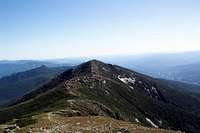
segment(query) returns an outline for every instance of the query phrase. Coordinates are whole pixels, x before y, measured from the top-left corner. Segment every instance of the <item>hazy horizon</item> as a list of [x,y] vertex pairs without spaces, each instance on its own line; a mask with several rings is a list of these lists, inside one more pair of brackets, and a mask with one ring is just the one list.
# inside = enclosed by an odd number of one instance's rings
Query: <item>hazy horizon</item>
[[139,1],[133,0],[66,0],[25,0],[13,1],[1,0],[0,5],[0,60],[49,59],[71,58],[82,57],[117,56],[152,54],[159,53],[174,53],[200,50],[200,39],[198,36],[200,32],[200,10],[198,6],[200,1],[196,0],[170,0],[166,1],[160,0],[143,0]]

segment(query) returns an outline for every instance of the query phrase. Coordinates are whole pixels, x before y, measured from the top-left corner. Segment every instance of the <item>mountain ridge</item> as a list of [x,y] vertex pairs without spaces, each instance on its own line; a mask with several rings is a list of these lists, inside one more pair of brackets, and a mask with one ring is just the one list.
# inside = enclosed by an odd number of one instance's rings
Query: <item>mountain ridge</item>
[[[157,128],[168,128],[176,130],[180,130],[193,133],[197,133],[200,128],[199,114],[200,102],[185,94],[181,94],[177,91],[171,90],[157,83],[155,79],[119,66],[104,63],[96,60],[92,60],[64,72],[40,88],[25,95],[19,99],[11,106],[0,111],[0,121],[5,122],[16,118],[20,119],[22,116],[36,112],[57,112],[68,117],[79,116],[104,116],[111,117],[116,119],[134,122],[146,126]],[[180,100],[176,99],[176,96],[189,99],[187,103],[184,103]],[[12,115],[8,112],[12,111]]]
[[9,76],[4,77],[0,78],[0,85],[1,83],[0,90],[1,91],[0,98],[0,103],[2,103],[4,101],[9,101],[10,99],[14,99],[20,96],[24,95],[24,93],[26,93],[38,88],[39,87],[48,82],[58,74],[62,73],[62,72],[71,67],[53,67],[51,68],[44,65],[40,65],[42,66],[33,69],[22,72],[16,73]]

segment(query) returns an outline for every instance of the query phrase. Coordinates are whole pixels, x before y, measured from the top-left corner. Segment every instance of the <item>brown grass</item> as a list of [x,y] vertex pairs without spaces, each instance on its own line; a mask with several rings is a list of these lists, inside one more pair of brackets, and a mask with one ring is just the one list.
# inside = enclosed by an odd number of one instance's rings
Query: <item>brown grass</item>
[[149,128],[123,121],[116,120],[111,118],[98,116],[94,117],[61,117],[60,115],[56,115],[52,113],[47,113],[39,115],[33,117],[38,120],[38,122],[32,125],[27,126],[20,129],[16,130],[16,133],[26,133],[29,131],[35,132],[50,133],[64,132],[71,133],[79,132],[84,133],[117,133],[117,131],[124,130],[129,131],[130,133],[134,132],[135,133],[177,133],[174,131],[165,130],[161,129]]

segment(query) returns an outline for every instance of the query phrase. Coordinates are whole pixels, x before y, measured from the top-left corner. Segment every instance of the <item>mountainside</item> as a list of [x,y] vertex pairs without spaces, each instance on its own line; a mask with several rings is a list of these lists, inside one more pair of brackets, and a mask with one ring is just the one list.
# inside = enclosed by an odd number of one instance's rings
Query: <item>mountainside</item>
[[0,122],[3,123],[13,120],[12,122],[19,124],[20,121],[26,120],[28,124],[32,124],[37,123],[34,118],[44,113],[48,113],[60,116],[73,118],[77,116],[81,117],[92,116],[100,116],[111,117],[119,120],[128,121],[142,125],[157,128],[163,128],[177,130],[181,130],[190,133],[198,133],[200,129],[200,99],[197,97],[193,97],[184,92],[178,91],[159,83],[158,80],[121,67],[109,64],[105,64],[95,60],[90,61],[80,65],[75,68],[67,70],[43,86],[25,95],[8,107],[0,110]]
[[16,98],[23,95],[28,92],[39,87],[44,84],[48,82],[57,75],[68,69],[70,67],[58,67],[50,68],[44,65],[37,68],[23,72],[16,73],[6,77],[1,78],[0,81],[0,103]]

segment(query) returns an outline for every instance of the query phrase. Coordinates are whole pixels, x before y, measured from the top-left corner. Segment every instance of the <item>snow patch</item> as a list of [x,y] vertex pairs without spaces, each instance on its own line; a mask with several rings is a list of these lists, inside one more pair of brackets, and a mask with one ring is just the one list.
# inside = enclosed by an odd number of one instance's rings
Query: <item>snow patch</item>
[[103,80],[103,84],[106,84],[106,80]]
[[157,95],[158,93],[156,88],[152,86],[152,89]]
[[136,118],[135,119],[135,120],[138,124],[140,121]]
[[153,127],[158,128],[158,126],[152,122],[149,118],[146,118],[146,121],[152,125]]
[[150,90],[145,87],[145,89],[150,95]]
[[153,85],[152,87],[152,90],[155,91],[156,91],[156,89]]
[[118,79],[124,83],[126,84],[130,83],[135,84],[136,80],[135,78],[125,78],[127,77],[123,78],[119,75],[118,74]]
[[134,89],[134,87],[130,86],[129,86],[133,91]]

